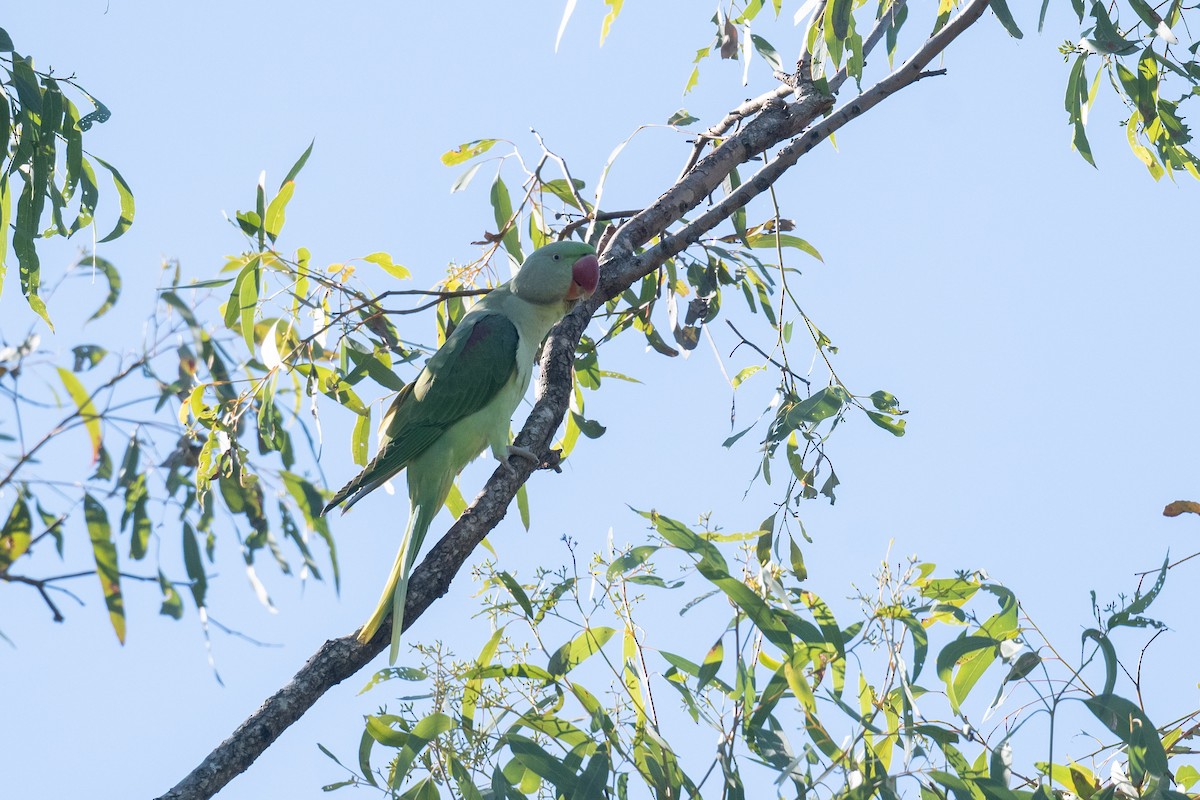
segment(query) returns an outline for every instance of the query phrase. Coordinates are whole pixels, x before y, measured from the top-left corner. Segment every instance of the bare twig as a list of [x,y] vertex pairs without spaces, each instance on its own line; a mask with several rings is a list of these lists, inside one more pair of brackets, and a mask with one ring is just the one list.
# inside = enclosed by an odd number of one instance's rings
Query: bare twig
[[[29,449],[24,451],[0,481],[0,488],[7,486],[14,478],[18,471],[43,447],[78,420],[80,422],[91,421],[94,417],[90,414],[85,417],[81,409],[78,408],[65,417]],[[110,379],[89,394],[87,402],[90,403],[102,392],[118,383],[134,371],[142,367],[149,359],[148,355],[136,359],[123,369],[119,371]]]
[[[734,351],[743,344],[747,345],[758,353],[765,359],[774,366],[790,375],[795,379],[800,381],[807,386],[811,386],[810,381],[791,370],[789,367],[776,361],[758,346],[748,339],[735,327],[731,321],[726,320],[726,323],[740,339],[739,345],[735,346]],[[733,352],[729,353],[732,357]]]
[[[1171,569],[1192,559],[1200,556],[1200,552],[1197,552],[1168,564],[1167,569]],[[1135,577],[1143,578],[1149,575],[1157,574],[1161,571],[1161,567],[1155,569],[1134,573]]]
[[36,589],[52,613],[54,622],[61,623],[66,619],[57,606],[50,597],[48,591],[48,587],[46,581],[41,579],[34,579],[23,576],[0,573],[0,579],[7,582],[20,583],[32,586]]
[[617,219],[624,219],[632,217],[641,212],[641,209],[634,209],[612,212],[601,212],[587,215],[566,225],[559,233],[557,237],[559,241],[565,240],[580,227],[594,221],[609,221]]

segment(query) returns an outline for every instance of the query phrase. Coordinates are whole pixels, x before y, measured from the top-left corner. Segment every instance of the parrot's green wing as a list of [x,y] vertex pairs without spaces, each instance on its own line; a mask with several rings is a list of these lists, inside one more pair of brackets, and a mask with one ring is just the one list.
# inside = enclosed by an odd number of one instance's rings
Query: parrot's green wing
[[515,375],[519,334],[513,322],[501,314],[489,313],[465,319],[430,360],[414,382],[404,388],[383,419],[380,451],[372,462],[354,479],[337,493],[326,508],[325,512],[349,498],[351,504],[404,468],[458,421],[482,409]]

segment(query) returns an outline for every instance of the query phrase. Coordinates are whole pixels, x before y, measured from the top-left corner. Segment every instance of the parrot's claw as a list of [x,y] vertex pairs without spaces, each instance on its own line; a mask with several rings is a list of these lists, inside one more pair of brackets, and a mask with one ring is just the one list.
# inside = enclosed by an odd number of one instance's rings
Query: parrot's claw
[[550,449],[547,453],[545,457],[538,466],[538,469],[550,469],[558,473],[562,472],[561,466],[562,460],[562,451],[558,449]]

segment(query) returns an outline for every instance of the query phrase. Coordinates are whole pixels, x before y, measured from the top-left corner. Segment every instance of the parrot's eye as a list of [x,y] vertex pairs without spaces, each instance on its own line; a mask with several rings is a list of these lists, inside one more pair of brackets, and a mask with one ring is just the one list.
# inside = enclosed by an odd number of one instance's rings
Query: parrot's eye
[[556,254],[553,257],[555,261],[559,261],[561,257],[560,255]]

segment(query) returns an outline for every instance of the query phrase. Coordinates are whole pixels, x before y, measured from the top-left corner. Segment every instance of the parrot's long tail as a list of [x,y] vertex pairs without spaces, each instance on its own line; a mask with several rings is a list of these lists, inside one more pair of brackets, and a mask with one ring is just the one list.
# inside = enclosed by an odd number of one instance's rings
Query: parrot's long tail
[[388,616],[392,615],[392,631],[389,664],[394,665],[397,658],[403,626],[407,592],[410,574],[431,523],[441,507],[440,503],[436,505],[428,504],[412,507],[405,533],[394,563],[376,608],[357,635],[358,642],[366,643],[372,638]]

